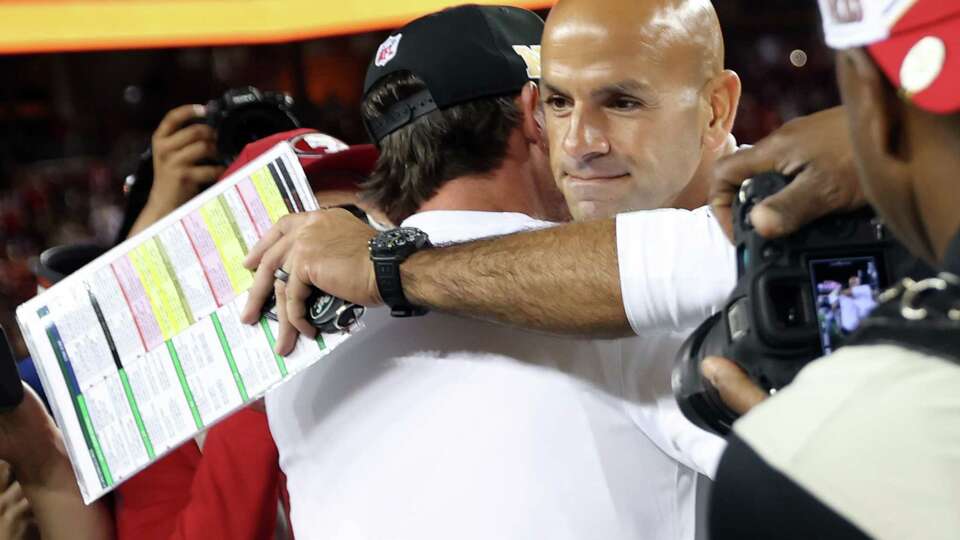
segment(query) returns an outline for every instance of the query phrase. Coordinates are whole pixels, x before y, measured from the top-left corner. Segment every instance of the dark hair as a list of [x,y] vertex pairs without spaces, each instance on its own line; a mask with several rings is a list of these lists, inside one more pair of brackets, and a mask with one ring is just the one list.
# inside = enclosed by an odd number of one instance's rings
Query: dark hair
[[[499,167],[505,157],[510,134],[520,123],[522,114],[515,102],[515,95],[482,98],[434,111],[389,134],[379,142],[380,156],[368,180],[361,184],[362,196],[384,211],[391,220],[398,223],[413,213],[446,182],[463,175],[487,173]],[[361,113],[365,120],[379,116],[395,103],[424,89],[426,84],[409,72],[397,72],[386,77],[371,88],[361,104]]]

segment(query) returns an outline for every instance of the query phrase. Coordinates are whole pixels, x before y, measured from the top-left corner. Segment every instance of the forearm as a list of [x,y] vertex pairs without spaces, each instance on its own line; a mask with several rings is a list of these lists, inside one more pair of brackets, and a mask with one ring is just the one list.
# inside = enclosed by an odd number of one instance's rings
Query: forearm
[[139,215],[132,226],[127,238],[131,237],[145,229],[161,218],[166,215],[167,212],[152,207],[148,204],[144,208]]
[[101,500],[88,506],[84,504],[71,466],[61,440],[57,438],[51,440],[51,447],[44,449],[36,449],[46,455],[46,459],[28,467],[14,467],[15,474],[23,489],[24,495],[29,502],[36,522],[43,540],[108,540],[114,538],[114,525],[109,509]]
[[623,336],[631,334],[621,298],[616,248],[616,230],[614,221],[610,219],[561,226],[418,252],[401,265],[404,292],[411,302],[441,311],[554,333],[597,336]]
[[160,220],[186,202],[193,196],[193,193],[188,191],[162,197],[151,196],[133,224],[129,233],[128,238],[140,232]]

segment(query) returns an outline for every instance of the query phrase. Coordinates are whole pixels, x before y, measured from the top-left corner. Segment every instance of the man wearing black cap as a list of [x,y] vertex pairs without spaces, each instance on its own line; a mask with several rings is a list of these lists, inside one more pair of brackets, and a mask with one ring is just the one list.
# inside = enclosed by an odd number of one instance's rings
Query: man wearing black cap
[[[396,320],[385,308],[367,312],[366,328],[332,352],[324,366],[311,370],[267,397],[267,409],[291,496],[291,516],[296,534],[309,537],[474,538],[693,538],[696,473],[673,453],[651,407],[649,420],[630,416],[622,383],[624,370],[643,378],[658,371],[649,354],[627,354],[625,343],[561,339],[435,313],[410,321]],[[529,80],[540,75],[536,55],[543,22],[531,12],[515,8],[463,6],[419,19],[392,34],[379,49],[369,68],[361,112],[382,153],[365,192],[397,222],[426,231],[433,242],[447,243],[547,226],[536,218],[566,219],[566,207],[553,182],[542,134],[532,113],[535,93]],[[392,243],[420,241],[415,230],[400,228]],[[262,257],[284,249],[282,236]],[[719,454],[719,441],[707,440],[705,444]]]
[[[543,26],[541,19],[523,9],[463,7],[415,21],[386,39],[380,47],[366,74],[362,112],[370,137],[380,145],[381,159],[365,189],[367,197],[387,212],[392,221],[398,224],[414,212],[441,208],[450,210],[476,206],[477,185],[466,185],[465,176],[497,170],[502,164],[521,166],[514,176],[497,189],[504,191],[496,203],[501,211],[521,209],[532,217],[558,222],[569,219],[562,197],[553,184],[543,149],[529,143],[533,134],[525,138],[521,126],[534,133],[533,118],[523,118],[520,99],[530,100],[530,81],[540,77],[539,42]],[[449,187],[441,200],[433,200],[439,188],[452,182],[463,187]],[[409,125],[416,126],[396,136],[389,136]],[[439,114],[430,114],[457,105],[455,109]]]

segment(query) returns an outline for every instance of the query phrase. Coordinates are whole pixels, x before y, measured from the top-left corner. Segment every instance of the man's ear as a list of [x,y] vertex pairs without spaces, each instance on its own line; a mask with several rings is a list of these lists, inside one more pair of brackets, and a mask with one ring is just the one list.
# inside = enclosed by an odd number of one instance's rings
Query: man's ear
[[535,82],[529,82],[522,88],[520,98],[523,116],[522,125],[524,136],[527,141],[538,146],[546,152],[547,147],[545,134],[542,108],[539,99],[539,89]]
[[872,159],[889,160],[889,165],[904,164],[909,159],[904,130],[905,110],[906,104],[901,100],[875,64],[862,49],[850,49],[842,52],[838,57],[838,69],[840,73],[840,84],[845,104],[851,111],[851,128],[866,136],[871,146],[869,152],[873,155]]
[[738,75],[733,70],[724,70],[712,78],[705,86],[705,93],[709,107],[709,120],[704,137],[704,144],[711,149],[717,149],[726,144],[734,124],[741,94],[741,83]]

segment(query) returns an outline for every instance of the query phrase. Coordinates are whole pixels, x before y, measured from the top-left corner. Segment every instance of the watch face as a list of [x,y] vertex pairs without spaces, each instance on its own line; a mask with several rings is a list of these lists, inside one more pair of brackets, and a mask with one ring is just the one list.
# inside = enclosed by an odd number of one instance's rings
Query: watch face
[[396,254],[406,249],[417,248],[422,246],[427,241],[427,235],[421,230],[411,227],[402,227],[389,230],[381,233],[376,237],[371,245],[377,252],[385,253]]

